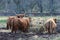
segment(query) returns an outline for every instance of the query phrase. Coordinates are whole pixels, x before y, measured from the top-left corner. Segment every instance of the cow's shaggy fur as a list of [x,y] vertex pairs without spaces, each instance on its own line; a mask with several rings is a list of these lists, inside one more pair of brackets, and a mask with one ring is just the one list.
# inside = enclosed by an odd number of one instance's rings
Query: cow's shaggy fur
[[57,24],[56,23],[56,19],[55,18],[52,18],[48,19],[45,23],[45,27],[47,32],[50,33],[54,33],[56,30]]
[[23,18],[15,18],[13,22],[13,25],[12,32],[15,31],[15,34],[18,29],[23,32],[27,32],[29,27],[30,18],[25,19]]

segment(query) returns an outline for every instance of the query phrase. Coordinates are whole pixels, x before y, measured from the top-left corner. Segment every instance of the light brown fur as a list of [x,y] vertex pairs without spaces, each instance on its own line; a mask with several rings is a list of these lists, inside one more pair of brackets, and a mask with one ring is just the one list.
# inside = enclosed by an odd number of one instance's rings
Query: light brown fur
[[47,32],[48,30],[48,33],[54,33],[56,30],[57,24],[56,23],[56,19],[55,18],[52,18],[48,19],[45,23],[45,27]]

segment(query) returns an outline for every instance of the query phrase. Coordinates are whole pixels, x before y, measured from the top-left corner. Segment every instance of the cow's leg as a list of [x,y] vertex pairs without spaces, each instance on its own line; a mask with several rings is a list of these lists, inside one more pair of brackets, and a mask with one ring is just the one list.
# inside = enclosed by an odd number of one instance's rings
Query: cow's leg
[[28,32],[28,28],[26,28],[25,31]]
[[53,28],[51,24],[50,25],[50,34],[54,33],[53,32]]
[[24,27],[23,32],[26,32],[25,28]]
[[50,33],[47,25],[46,28],[47,29],[45,29],[47,33]]
[[14,28],[15,32],[15,34],[18,29],[18,26],[16,26],[15,30]]
[[48,29],[48,33],[50,34],[50,29]]
[[12,29],[13,25],[14,27],[13,20],[11,20],[10,25],[10,29]]
[[51,30],[51,33],[53,33],[53,28],[49,29]]
[[14,30],[15,28],[13,26],[11,32],[14,33],[12,32],[16,30]]
[[9,29],[11,29],[11,25],[10,23]]
[[25,25],[24,30],[26,32],[28,32],[28,25]]
[[25,28],[22,29],[23,32],[27,32],[27,29]]
[[48,28],[45,28],[46,32],[48,32]]
[[26,27],[25,30],[25,32],[28,32],[28,27]]
[[7,24],[7,29],[9,29],[8,22]]
[[53,33],[56,33],[56,28],[53,28]]
[[47,28],[48,30],[49,35],[51,32],[50,31],[50,27]]
[[16,34],[16,29],[15,32]]
[[12,28],[11,32],[13,33],[14,29]]
[[8,25],[9,25],[9,29],[11,29],[11,20],[9,20]]
[[12,33],[15,32],[16,34],[16,29],[14,28],[13,27],[11,31]]

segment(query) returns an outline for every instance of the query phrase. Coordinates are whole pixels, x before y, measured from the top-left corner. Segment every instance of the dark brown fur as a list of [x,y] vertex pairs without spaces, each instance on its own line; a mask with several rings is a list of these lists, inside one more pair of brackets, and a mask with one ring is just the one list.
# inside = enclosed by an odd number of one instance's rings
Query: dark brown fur
[[7,20],[7,29],[11,29],[13,25],[13,22],[14,18],[23,18],[24,16],[24,14],[19,14],[16,16],[9,16]]
[[13,18],[14,20],[15,16],[9,16],[7,20],[7,29],[11,29],[13,21]]
[[23,32],[27,32],[29,27],[29,18],[26,19],[22,18],[15,18],[13,24],[12,32],[15,31],[15,34],[18,29]]

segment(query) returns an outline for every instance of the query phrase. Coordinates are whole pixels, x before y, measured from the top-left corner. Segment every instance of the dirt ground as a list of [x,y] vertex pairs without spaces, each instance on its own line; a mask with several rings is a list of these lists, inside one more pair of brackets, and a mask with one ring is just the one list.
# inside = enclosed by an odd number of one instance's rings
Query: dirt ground
[[46,34],[36,34],[32,33],[34,34],[28,33],[11,33],[11,31],[9,30],[0,29],[0,40],[60,40],[60,34],[59,33],[55,34],[50,34],[52,35]]

